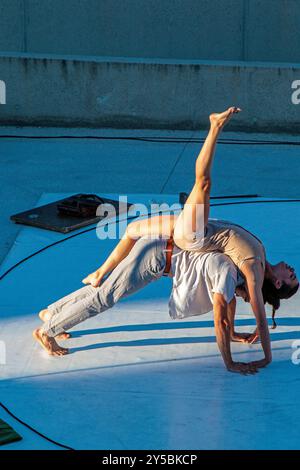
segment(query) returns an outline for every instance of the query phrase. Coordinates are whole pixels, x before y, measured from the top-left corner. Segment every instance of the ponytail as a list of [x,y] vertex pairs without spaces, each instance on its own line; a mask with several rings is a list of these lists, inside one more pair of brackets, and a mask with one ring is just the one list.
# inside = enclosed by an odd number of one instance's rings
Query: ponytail
[[277,289],[271,280],[265,278],[262,289],[262,291],[264,302],[270,304],[272,307],[272,323],[273,321],[272,329],[275,329],[277,326],[275,319],[275,315],[280,306],[280,299],[287,299],[294,295],[297,291],[299,287],[299,283],[292,288],[287,284],[283,283],[281,287]]

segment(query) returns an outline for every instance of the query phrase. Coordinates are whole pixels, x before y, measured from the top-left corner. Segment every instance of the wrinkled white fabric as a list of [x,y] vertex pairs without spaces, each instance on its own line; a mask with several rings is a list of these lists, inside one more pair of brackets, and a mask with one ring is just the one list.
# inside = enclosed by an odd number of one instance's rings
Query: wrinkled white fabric
[[171,264],[171,268],[173,275],[173,286],[169,301],[169,313],[172,318],[180,318],[207,313],[213,309],[213,294],[218,293],[222,294],[228,303],[233,299],[237,284],[241,282],[241,278],[236,267],[229,257],[219,252],[207,253],[192,252],[181,250],[176,246],[174,247]]

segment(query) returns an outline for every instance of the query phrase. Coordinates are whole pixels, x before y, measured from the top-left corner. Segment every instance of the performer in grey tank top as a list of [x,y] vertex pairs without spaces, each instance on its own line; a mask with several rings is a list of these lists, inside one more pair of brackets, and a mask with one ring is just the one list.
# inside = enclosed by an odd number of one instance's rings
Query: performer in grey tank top
[[[282,262],[272,265],[266,261],[266,254],[262,242],[244,228],[230,222],[209,220],[211,179],[211,168],[218,137],[225,124],[229,121],[232,115],[240,112],[240,108],[229,108],[226,112],[219,114],[211,114],[210,119],[210,130],[196,162],[195,175],[195,184],[186,202],[184,208],[175,222],[174,235],[174,241],[177,246],[185,250],[202,252],[219,251],[229,256],[239,268],[243,274],[250,303],[257,322],[257,330],[260,338],[264,356],[257,364],[262,367],[270,363],[272,359],[270,339],[262,289],[265,283],[269,284],[271,290],[277,294],[277,299],[290,297],[295,294],[299,287],[299,283],[293,268]],[[275,312],[273,307],[273,318]]]
[[259,364],[262,368],[270,363],[272,358],[269,332],[264,304],[266,301],[272,305],[273,325],[277,326],[274,319],[275,311],[280,307],[280,299],[288,299],[298,291],[299,282],[293,268],[283,261],[273,265],[267,261],[264,246],[258,238],[245,229],[231,222],[209,219],[211,180],[211,169],[217,141],[223,128],[233,115],[240,112],[239,108],[233,107],[222,113],[210,115],[210,130],[196,161],[195,176],[195,183],[183,209],[179,216],[162,216],[134,222],[129,225],[124,237],[103,265],[84,280],[93,285],[99,285],[104,275],[112,270],[130,251],[139,236],[166,236],[173,237],[174,244],[182,249],[194,252],[212,252],[217,251],[228,255],[241,271],[245,278],[247,295],[257,322],[257,332],[260,338],[264,355]]
[[[264,354],[264,358],[256,362],[256,367],[263,367],[270,363],[272,359],[269,334],[264,303],[268,300],[273,306],[273,316],[280,303],[280,298],[288,298],[297,291],[299,284],[293,268],[283,262],[273,265],[267,262],[263,245],[259,239],[243,228],[230,222],[209,220],[211,177],[211,168],[217,140],[225,124],[229,121],[233,114],[240,112],[240,109],[232,107],[220,114],[211,114],[210,119],[210,129],[196,162],[195,184],[179,217],[171,216],[161,216],[131,223],[127,228],[125,235],[112,253],[101,267],[87,277],[84,282],[94,287],[99,286],[105,275],[113,271],[129,254],[141,236],[146,237],[172,237],[176,246],[184,250],[197,253],[210,252],[221,252],[229,256],[240,270],[245,280],[245,295],[249,300],[257,322],[257,329],[261,342]],[[216,324],[217,341],[221,351],[227,351],[228,338],[221,327],[222,321]],[[48,325],[34,334],[44,346],[51,333]],[[217,310],[226,324],[227,321],[226,310],[221,302]],[[167,225],[161,222],[167,220]],[[95,312],[98,310],[95,304]]]
[[[221,335],[226,336],[227,340],[222,343],[220,350],[226,367],[229,371],[250,374],[257,372],[257,367],[254,362],[246,363],[235,362],[232,357],[230,345],[230,341],[246,342],[255,336],[251,333],[236,333],[234,326],[234,320],[236,305],[235,294],[243,291],[244,279],[229,257],[220,253],[194,253],[175,248],[171,257],[170,271],[173,278],[173,285],[169,301],[169,313],[172,319],[181,319],[194,315],[202,315],[214,309],[216,326],[217,337]],[[170,275],[166,272],[167,248],[167,241],[162,239],[150,240],[140,238],[129,254],[113,271],[99,287],[86,286],[58,300],[39,313],[40,317],[44,322],[42,328],[36,328],[34,336],[50,355],[61,356],[67,354],[69,350],[58,345],[55,339],[66,339],[71,335],[66,332],[78,324],[113,307],[121,299],[128,296],[141,289],[150,283],[158,280],[164,275]],[[223,321],[225,314],[228,319],[228,325]]]

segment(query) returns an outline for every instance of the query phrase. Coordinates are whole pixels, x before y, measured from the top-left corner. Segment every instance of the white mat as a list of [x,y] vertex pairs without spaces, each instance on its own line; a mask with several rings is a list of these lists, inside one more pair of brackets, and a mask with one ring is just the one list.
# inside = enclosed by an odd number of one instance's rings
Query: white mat
[[[216,344],[211,314],[175,322],[168,317],[167,303],[171,280],[163,279],[117,305],[114,309],[77,326],[74,331],[74,338],[67,342],[72,354],[61,358],[50,358],[32,341],[31,332],[40,323],[36,313],[50,302],[79,287],[83,277],[101,263],[116,242],[100,242],[92,231],[50,249],[31,259],[9,274],[0,284],[1,333],[0,340],[5,342],[7,350],[7,364],[1,366],[0,398],[14,413],[51,438],[78,449],[299,449],[298,423],[300,416],[298,409],[299,385],[299,368],[291,363],[292,342],[300,337],[300,301],[298,293],[291,301],[283,302],[278,317],[278,328],[271,335],[275,362],[255,376],[247,377],[228,373],[225,369]],[[213,208],[211,216],[239,222],[264,240],[270,262],[286,259],[300,273],[299,233],[300,229],[300,203],[295,203],[231,205]],[[26,227],[20,233],[13,248],[1,267],[1,273],[18,261],[34,251],[65,236],[43,230]],[[16,429],[26,437],[23,441],[3,447],[13,449],[54,447],[20,427]],[[249,346],[234,343],[233,348],[235,360],[248,360],[261,358],[260,345]],[[255,323],[248,305],[239,303],[238,324],[241,331],[253,331]],[[170,202],[178,198],[153,195],[133,195],[129,200],[148,202],[152,199]],[[45,203],[66,196],[65,194],[45,194],[39,203]]]

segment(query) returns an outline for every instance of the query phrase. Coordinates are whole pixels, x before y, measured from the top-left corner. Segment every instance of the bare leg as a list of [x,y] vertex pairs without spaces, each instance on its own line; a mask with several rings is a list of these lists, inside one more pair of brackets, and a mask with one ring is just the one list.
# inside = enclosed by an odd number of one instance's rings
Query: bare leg
[[[199,232],[199,226],[202,221],[203,230],[207,224],[209,215],[210,205],[211,171],[217,140],[224,126],[230,119],[234,113],[238,113],[241,109],[232,107],[222,113],[210,115],[210,128],[209,132],[196,161],[195,172],[195,184],[189,196],[176,226],[174,236],[175,243],[182,249],[189,249],[184,236],[191,231],[194,233]],[[199,222],[199,213],[203,218]],[[190,224],[184,228],[184,224]]]
[[174,215],[166,215],[164,216],[157,216],[142,220],[138,220],[131,223],[128,226],[125,234],[118,244],[100,268],[83,279],[83,284],[90,284],[94,287],[98,287],[104,278],[108,274],[119,265],[122,260],[126,258],[131,251],[138,239],[142,237],[159,237],[168,238],[172,235],[175,219]]
[[129,253],[133,247],[137,240],[131,238],[126,231],[124,236],[103,264],[94,272],[89,275],[81,281],[85,284],[90,284],[94,287],[98,287],[101,283],[105,276],[109,274]]
[[[211,167],[215,150],[217,139],[223,127],[234,113],[239,112],[239,109],[233,107],[220,114],[211,114],[210,119],[211,125],[210,130],[196,162],[196,179],[195,184],[186,202],[185,211],[189,211],[191,214],[193,231],[196,231],[196,211],[197,205],[204,204],[204,224],[207,224],[209,213],[210,187],[210,177]],[[139,238],[145,236],[162,236],[167,238],[172,235],[176,218],[170,215],[165,216],[159,216],[139,221],[132,222],[128,226],[125,234],[118,244],[103,264],[95,271],[82,280],[83,284],[90,284],[94,287],[98,287],[106,276],[128,255]],[[176,241],[179,247],[181,245]]]

